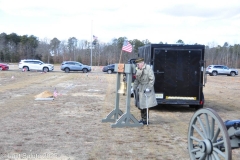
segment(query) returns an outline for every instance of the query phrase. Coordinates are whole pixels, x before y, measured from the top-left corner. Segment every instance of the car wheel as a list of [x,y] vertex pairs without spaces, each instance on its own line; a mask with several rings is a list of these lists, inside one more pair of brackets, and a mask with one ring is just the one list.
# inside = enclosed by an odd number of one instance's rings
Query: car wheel
[[213,71],[212,74],[213,76],[217,76],[217,72],[215,71]]
[[67,74],[68,72],[69,74],[70,70],[69,68],[65,68],[64,70]]
[[46,67],[44,67],[43,70],[43,72],[49,72],[49,69]]
[[231,72],[230,74],[231,76],[235,76],[235,72]]
[[112,73],[112,70],[108,70],[107,73],[110,74]]
[[83,73],[87,73],[88,71],[85,67],[83,70]]
[[24,68],[23,66],[24,71],[29,71],[29,69],[26,65]]

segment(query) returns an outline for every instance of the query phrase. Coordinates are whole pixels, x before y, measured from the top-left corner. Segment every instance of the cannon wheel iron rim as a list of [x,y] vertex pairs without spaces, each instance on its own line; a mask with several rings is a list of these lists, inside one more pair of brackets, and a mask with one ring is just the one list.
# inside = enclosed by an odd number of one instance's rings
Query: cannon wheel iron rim
[[209,108],[205,108],[207,109],[201,109],[195,112],[190,121],[188,131],[188,150],[191,160],[200,159],[198,160],[205,159],[218,159],[231,160],[232,156],[232,154],[229,136],[226,128],[222,120],[218,114],[213,110]]

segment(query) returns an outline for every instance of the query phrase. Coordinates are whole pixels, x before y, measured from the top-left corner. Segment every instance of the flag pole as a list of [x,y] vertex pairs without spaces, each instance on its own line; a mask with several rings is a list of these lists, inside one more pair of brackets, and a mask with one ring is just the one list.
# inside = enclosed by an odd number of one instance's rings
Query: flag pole
[[90,66],[92,67],[92,36],[93,38],[92,31],[92,20],[91,23],[91,43],[90,41],[91,47],[91,62]]
[[119,63],[121,62],[122,50],[121,51]]

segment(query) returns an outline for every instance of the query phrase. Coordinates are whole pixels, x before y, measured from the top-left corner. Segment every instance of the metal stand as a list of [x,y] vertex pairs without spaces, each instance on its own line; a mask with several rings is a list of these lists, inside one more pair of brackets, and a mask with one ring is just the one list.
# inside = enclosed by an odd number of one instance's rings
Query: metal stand
[[[132,76],[133,68],[132,70],[131,64],[125,64],[124,71],[126,73],[127,79],[127,92],[126,107],[126,111],[116,122],[116,123],[111,125],[111,127],[115,128],[116,127],[138,127],[143,126],[143,124],[138,122],[138,121],[130,112],[130,100],[131,90]],[[116,106],[119,106],[117,103]],[[118,102],[119,104],[119,101]]]
[[117,77],[116,90],[115,105],[115,109],[110,112],[105,119],[102,119],[102,122],[117,122],[115,121],[119,118],[117,117],[120,116],[124,113],[119,109],[119,96],[118,92],[117,92],[120,86],[120,73],[117,73]]
[[145,90],[144,92],[146,99],[147,115],[147,126],[149,122],[148,123],[149,119],[149,115],[148,117],[149,113],[148,102],[148,94],[151,93],[151,90],[147,90],[149,91]]

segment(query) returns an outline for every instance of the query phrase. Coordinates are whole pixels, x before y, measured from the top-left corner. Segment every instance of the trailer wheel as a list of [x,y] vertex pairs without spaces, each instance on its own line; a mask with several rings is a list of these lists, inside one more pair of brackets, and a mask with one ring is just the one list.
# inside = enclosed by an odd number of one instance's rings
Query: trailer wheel
[[213,110],[209,108],[205,109],[201,109],[195,112],[190,121],[188,131],[188,149],[189,155],[191,160],[199,159],[216,159],[231,160],[232,158],[232,153],[231,149],[230,140],[226,127],[223,122],[219,115]]
[[195,108],[195,110],[199,110],[199,109],[203,108],[203,105],[196,105]]
[[199,110],[199,109],[203,108],[204,102],[204,94],[202,93],[201,97],[202,95],[202,101],[201,99],[202,103],[201,105],[189,105],[190,108],[195,108],[195,110]]
[[195,110],[199,110],[199,109],[203,108],[203,105],[189,105],[190,108],[195,108]]

